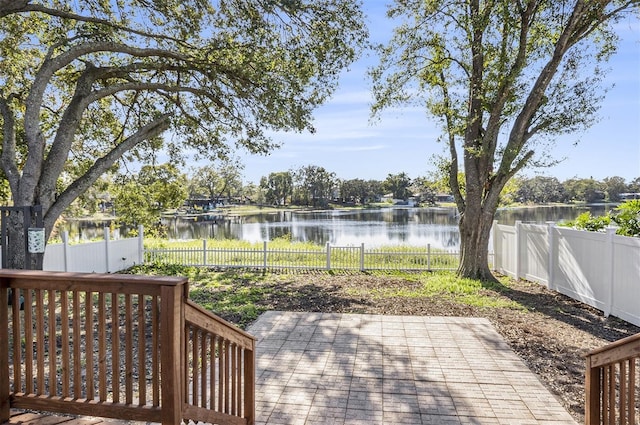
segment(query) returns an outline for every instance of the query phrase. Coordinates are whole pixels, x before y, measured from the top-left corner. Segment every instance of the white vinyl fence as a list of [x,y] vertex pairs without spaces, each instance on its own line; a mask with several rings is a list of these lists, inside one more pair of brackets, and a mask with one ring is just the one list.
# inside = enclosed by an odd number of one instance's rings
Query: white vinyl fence
[[91,242],[72,245],[68,243],[68,232],[63,233],[63,242],[56,244],[48,244],[45,251],[43,263],[43,270],[54,271],[109,273],[119,271],[143,262],[143,242],[142,229],[138,229],[140,237],[115,240],[111,240],[109,229],[104,228],[104,241]]
[[517,279],[521,278],[543,284],[549,288],[576,299],[603,311],[605,315],[613,315],[636,325],[640,326],[640,238],[620,236],[615,234],[615,229],[610,228],[604,233],[575,230],[570,228],[556,226],[552,223],[547,225],[529,224],[517,222],[515,226],[507,226],[494,223],[493,244],[495,270]]

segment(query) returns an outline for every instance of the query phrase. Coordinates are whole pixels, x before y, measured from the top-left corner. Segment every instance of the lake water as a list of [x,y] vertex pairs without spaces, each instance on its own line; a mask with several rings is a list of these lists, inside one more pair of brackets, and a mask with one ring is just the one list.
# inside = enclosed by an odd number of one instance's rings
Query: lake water
[[[164,220],[170,239],[237,239],[255,242],[267,241],[283,237],[296,241],[310,241],[320,244],[328,244],[344,246],[364,244],[368,247],[398,245],[425,246],[429,244],[435,248],[456,250],[459,245],[459,234],[457,226],[457,212],[455,208],[383,208],[360,210],[339,210],[316,212],[300,212],[284,211],[240,217],[232,217],[220,222],[205,220],[188,220],[177,218]],[[602,215],[615,206],[598,205],[587,207],[559,206],[504,209],[499,210],[496,218],[499,223],[512,225],[517,220],[524,222],[544,223],[550,221],[559,222],[575,219],[581,212],[590,211],[595,215]],[[70,222],[68,228],[73,237],[88,239],[102,236],[101,224],[89,222]],[[116,229],[113,237],[118,237],[126,229]]]
[[[395,245],[425,246],[429,244],[433,247],[443,249],[457,249],[459,245],[459,234],[457,224],[458,216],[455,208],[385,208],[361,210],[341,210],[317,212],[295,212],[287,211],[232,218],[220,223],[209,221],[193,221],[177,219],[166,220],[170,239],[202,239],[206,238],[237,239],[258,242],[284,237],[297,241],[309,241],[321,244],[329,243],[342,246],[364,244],[369,247]],[[603,215],[609,207],[603,206],[585,207],[556,206],[546,207],[507,209],[499,210],[496,218],[500,223],[513,225],[516,221],[542,223],[550,221],[560,222],[575,219],[581,212],[590,211],[595,215]]]

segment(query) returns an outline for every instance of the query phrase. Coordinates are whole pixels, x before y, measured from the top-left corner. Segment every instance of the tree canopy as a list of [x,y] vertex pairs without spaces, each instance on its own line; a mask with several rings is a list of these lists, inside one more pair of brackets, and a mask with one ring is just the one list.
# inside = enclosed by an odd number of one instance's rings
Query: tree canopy
[[222,162],[217,166],[213,164],[208,165],[194,169],[190,181],[190,197],[206,196],[214,205],[225,195],[229,200],[235,194],[240,193],[242,188],[242,171],[244,167],[237,159]]
[[[255,153],[266,153],[278,145],[267,137],[268,130],[313,131],[312,111],[333,93],[340,71],[355,59],[367,36],[359,3],[348,0],[250,1],[168,0],[157,3],[140,0],[106,1],[0,0],[0,112],[2,152],[0,163],[9,183],[14,205],[42,205],[48,234],[58,216],[103,173],[122,160],[153,161],[162,146],[174,159],[187,152],[213,159],[225,157],[238,146]],[[59,179],[64,173],[69,183],[60,188]]]
[[[396,0],[388,10],[388,16],[399,22],[389,43],[379,47],[380,63],[371,71],[375,98],[373,114],[392,106],[412,104],[422,106],[442,124],[450,186],[460,213],[461,257],[460,275],[494,280],[488,267],[488,247],[489,233],[502,190],[510,179],[527,165],[550,165],[554,159],[545,157],[545,146],[558,134],[576,131],[596,121],[599,103],[606,88],[606,68],[601,65],[614,53],[617,37],[612,26],[629,12],[638,10],[639,0],[592,1],[588,0],[432,0]],[[459,171],[464,171],[464,182],[459,179]]]
[[170,164],[165,164],[157,166],[144,166],[136,176],[120,176],[116,185],[113,186],[115,198],[115,208],[119,222],[130,225],[143,225],[151,235],[159,235],[163,233],[163,229],[160,223],[161,213],[169,209],[176,209],[182,206],[188,195],[186,177]]

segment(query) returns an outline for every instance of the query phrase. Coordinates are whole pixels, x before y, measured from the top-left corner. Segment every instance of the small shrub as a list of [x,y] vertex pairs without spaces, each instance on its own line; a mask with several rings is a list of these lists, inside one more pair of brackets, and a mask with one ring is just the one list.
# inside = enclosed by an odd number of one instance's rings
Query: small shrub
[[573,221],[568,222],[563,225],[574,228],[580,230],[584,230],[597,232],[602,231],[611,224],[611,218],[608,214],[603,216],[593,216],[590,212],[586,212],[581,214]]
[[619,227],[616,234],[627,236],[631,236],[640,237],[640,200],[631,200],[626,202],[625,202],[616,208],[615,212],[611,216],[611,218]]

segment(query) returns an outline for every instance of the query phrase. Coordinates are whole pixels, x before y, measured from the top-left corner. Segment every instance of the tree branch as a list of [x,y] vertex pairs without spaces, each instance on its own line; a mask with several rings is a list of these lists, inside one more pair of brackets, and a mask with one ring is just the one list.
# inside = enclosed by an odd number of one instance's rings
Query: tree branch
[[183,40],[163,34],[158,34],[137,30],[133,28],[116,23],[108,20],[90,16],[85,16],[62,10],[54,9],[38,4],[30,4],[30,0],[0,0],[0,18],[17,13],[34,12],[42,13],[54,17],[101,25],[120,31],[148,38],[170,41],[189,46]]
[[16,143],[15,120],[14,114],[9,106],[10,101],[13,96],[9,96],[9,99],[0,98],[0,115],[2,116],[3,124],[2,135],[3,133],[2,144],[2,151],[1,155],[2,167],[9,182],[12,193],[17,193],[17,191],[20,175],[16,161]]
[[78,178],[61,193],[47,211],[44,219],[46,228],[50,230],[58,217],[77,197],[95,183],[99,177],[103,174],[128,151],[144,141],[156,137],[169,128],[171,114],[164,114],[139,129],[132,135],[128,137],[116,146],[103,157],[97,159],[93,165],[81,176]]

